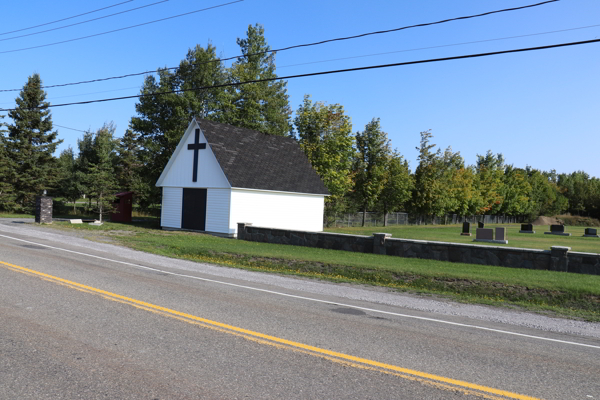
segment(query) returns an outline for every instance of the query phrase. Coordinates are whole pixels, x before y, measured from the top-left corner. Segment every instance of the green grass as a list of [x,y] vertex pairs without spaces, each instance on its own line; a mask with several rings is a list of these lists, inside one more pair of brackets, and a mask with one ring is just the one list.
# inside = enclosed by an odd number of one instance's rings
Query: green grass
[[0,218],[34,218],[34,215],[32,214],[25,214],[7,213],[0,213]]
[[[486,228],[505,227],[508,244],[493,244],[499,246],[550,250],[551,246],[564,246],[571,247],[571,251],[594,253],[600,253],[600,238],[582,237],[586,227],[576,226],[566,226],[566,232],[571,233],[571,237],[543,234],[550,230],[549,226],[534,226],[535,234],[519,233],[520,224],[485,224]],[[471,229],[473,236],[461,236],[462,225],[424,225],[420,226],[398,225],[399,226],[375,227],[329,228],[325,231],[369,236],[377,232],[391,233],[393,238],[425,240],[483,245],[489,245],[489,243],[473,242],[476,227]]]
[[[55,229],[74,229],[89,233],[89,238],[95,240],[110,240],[131,248],[165,256],[203,262],[209,262],[244,269],[290,274],[337,281],[385,286],[396,290],[448,297],[459,301],[513,307],[600,322],[600,276],[595,276],[546,271],[519,269],[396,257],[292,246],[250,242],[222,238],[196,233],[157,230],[157,220],[149,219],[134,224],[106,223],[102,226],[74,225],[64,222],[55,222],[51,227]],[[429,235],[430,227],[411,227],[414,235],[421,231],[421,237]]]

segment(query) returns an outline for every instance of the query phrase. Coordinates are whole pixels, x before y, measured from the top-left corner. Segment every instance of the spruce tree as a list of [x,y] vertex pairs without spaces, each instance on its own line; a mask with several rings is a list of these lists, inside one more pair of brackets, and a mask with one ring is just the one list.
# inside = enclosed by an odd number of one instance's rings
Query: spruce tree
[[[231,105],[225,116],[225,121],[230,124],[259,131],[267,134],[283,136],[289,135],[292,131],[291,120],[291,114],[285,80],[272,80],[272,81],[246,84],[231,87],[227,89],[231,96]],[[264,28],[259,24],[248,26],[247,38],[236,40],[244,56],[234,63],[229,70],[231,82],[236,83],[267,79],[277,78],[275,71],[275,53],[268,53],[271,49],[264,36]]]
[[[11,160],[8,156],[8,152],[6,148],[6,143],[4,125],[0,122],[0,210],[11,211],[14,207],[14,197],[13,184],[12,180],[14,175],[14,169]],[[0,115],[0,119],[5,117]]]
[[115,174],[115,165],[117,142],[113,137],[115,128],[112,123],[106,124],[95,133],[93,144],[93,156],[88,164],[85,172],[88,195],[95,200],[95,212],[99,214],[99,219],[102,223],[103,216],[113,211],[113,207],[114,195],[118,189],[118,183]]
[[51,189],[57,184],[57,176],[54,172],[58,162],[53,155],[57,147],[63,140],[57,140],[57,132],[53,130],[53,126],[49,104],[46,100],[46,93],[42,89],[42,82],[39,74],[33,74],[28,80],[16,100],[16,108],[8,113],[13,122],[8,124],[8,133],[6,149],[13,165],[14,171],[13,185],[17,210],[29,212],[33,211],[36,194],[40,195],[44,189]]

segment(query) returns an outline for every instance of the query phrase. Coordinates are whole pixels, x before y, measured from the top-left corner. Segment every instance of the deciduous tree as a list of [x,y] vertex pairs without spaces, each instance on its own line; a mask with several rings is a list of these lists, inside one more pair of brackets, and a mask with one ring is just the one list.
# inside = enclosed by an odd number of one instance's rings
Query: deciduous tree
[[346,206],[346,197],[352,186],[351,163],[353,151],[352,147],[354,139],[351,134],[352,128],[349,116],[345,115],[343,107],[339,104],[327,105],[321,102],[312,103],[309,95],[305,95],[303,104],[297,110],[294,122],[298,135],[298,142],[314,168],[332,195],[325,199],[325,221],[328,225],[334,221],[336,213],[344,211]]
[[356,149],[352,166],[354,178],[354,184],[353,197],[363,213],[362,226],[365,226],[365,218],[367,210],[374,206],[385,184],[386,162],[391,156],[391,150],[387,134],[381,130],[380,120],[375,118],[366,125],[363,132],[357,132],[355,137]]

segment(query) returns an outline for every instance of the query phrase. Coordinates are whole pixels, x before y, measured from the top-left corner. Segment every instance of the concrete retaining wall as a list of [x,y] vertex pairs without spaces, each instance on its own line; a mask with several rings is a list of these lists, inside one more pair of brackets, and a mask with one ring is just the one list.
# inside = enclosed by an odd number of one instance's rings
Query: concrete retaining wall
[[554,246],[549,250],[526,249],[509,247],[488,246],[391,238],[391,234],[377,233],[372,236],[351,235],[338,233],[295,231],[253,226],[245,223],[238,223],[238,239],[250,241],[311,247],[395,256],[410,258],[417,258],[485,265],[544,270],[562,271],[595,275],[600,275],[600,254],[571,252],[569,247]]

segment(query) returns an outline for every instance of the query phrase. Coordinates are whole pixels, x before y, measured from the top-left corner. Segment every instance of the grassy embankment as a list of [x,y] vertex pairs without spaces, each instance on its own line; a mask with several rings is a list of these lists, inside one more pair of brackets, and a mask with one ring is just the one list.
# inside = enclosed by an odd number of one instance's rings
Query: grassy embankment
[[[134,224],[106,223],[100,227],[56,222],[51,226],[55,229],[81,230],[84,236],[94,240],[114,242],[135,249],[167,256],[201,262],[209,262],[243,269],[289,274],[335,281],[377,285],[401,291],[451,298],[458,301],[528,309],[533,311],[600,322],[600,276],[517,269],[394,257],[290,246],[240,241],[193,233],[164,231],[157,229],[156,222],[148,220]],[[470,242],[458,235],[460,227],[423,227],[400,227],[401,237],[412,237],[420,239]],[[558,239],[538,232],[534,238],[528,237],[523,240],[541,240],[542,248],[548,249]],[[517,236],[508,232],[510,245],[517,245]],[[575,242],[585,238],[570,237]],[[577,229],[569,228],[575,234]],[[361,230],[354,227],[353,232]],[[393,229],[384,229],[393,233]]]

